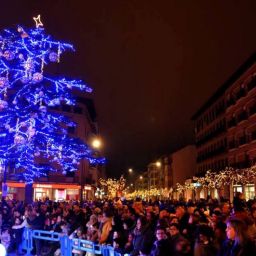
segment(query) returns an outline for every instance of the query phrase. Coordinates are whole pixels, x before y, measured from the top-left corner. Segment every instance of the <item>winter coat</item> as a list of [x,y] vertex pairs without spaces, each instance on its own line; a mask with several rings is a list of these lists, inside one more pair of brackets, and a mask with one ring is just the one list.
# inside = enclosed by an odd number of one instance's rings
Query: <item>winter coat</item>
[[220,252],[219,252],[218,256],[245,256],[256,255],[256,250],[254,242],[250,240],[246,241],[243,245],[237,244],[233,241],[230,240],[226,240],[221,248]]
[[163,240],[155,241],[154,243],[151,251],[150,256],[164,256],[171,255],[171,253],[170,244],[168,239],[161,239]]
[[139,253],[142,249],[148,248],[149,252],[150,252],[153,242],[153,238],[154,236],[152,232],[148,227],[145,227],[140,230],[139,231],[136,227],[135,229],[133,233],[134,233],[133,246],[134,248],[132,252],[131,251],[131,256],[135,256],[140,254]]

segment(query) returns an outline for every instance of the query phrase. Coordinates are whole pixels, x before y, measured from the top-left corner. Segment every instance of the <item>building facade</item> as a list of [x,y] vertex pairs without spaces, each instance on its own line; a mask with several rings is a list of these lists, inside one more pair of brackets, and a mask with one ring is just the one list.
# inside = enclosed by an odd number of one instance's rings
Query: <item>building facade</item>
[[[215,93],[198,111],[192,118],[195,122],[195,134],[197,154],[197,174],[202,175],[208,170],[218,171],[222,170],[226,167],[232,167],[236,169],[241,169],[249,167],[256,163],[256,73],[256,56],[255,54],[245,62]],[[255,192],[255,185],[253,180],[252,183],[245,186],[239,185],[234,186],[231,190],[245,193],[246,199],[254,198]],[[234,195],[231,192],[231,197]]]
[[179,196],[175,192],[175,188],[177,183],[183,183],[189,178],[193,177],[195,175],[196,167],[196,147],[193,145],[189,145],[177,151],[167,155],[158,158],[157,161],[152,162],[148,165],[147,174],[148,188],[147,186],[148,191],[152,191],[157,190],[161,198],[168,198],[173,197],[177,198]]
[[[104,166],[91,166],[87,160],[82,160],[79,166],[79,170],[75,172],[59,173],[55,173],[49,172],[48,176],[34,180],[32,191],[34,200],[48,198],[55,201],[62,200],[70,200],[93,199],[96,190],[97,182],[100,177],[104,176]],[[95,121],[96,115],[93,102],[92,100],[84,97],[77,97],[78,104],[75,106],[70,106],[64,105],[54,108],[48,111],[58,112],[63,114],[68,117],[77,124],[77,127],[68,127],[68,132],[70,136],[78,137],[87,143],[90,137],[97,134],[97,127]],[[22,200],[25,200],[25,184],[18,180],[17,180],[14,169],[8,172],[7,177],[7,197]]]

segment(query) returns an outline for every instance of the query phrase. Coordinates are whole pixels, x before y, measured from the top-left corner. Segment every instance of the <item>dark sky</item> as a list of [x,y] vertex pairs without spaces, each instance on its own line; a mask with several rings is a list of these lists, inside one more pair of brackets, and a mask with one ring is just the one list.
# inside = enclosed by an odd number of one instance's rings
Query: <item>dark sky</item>
[[75,54],[62,57],[61,69],[65,75],[82,79],[95,89],[93,95],[98,116],[98,122],[101,134],[104,140],[104,151],[108,161],[107,170],[111,175],[121,173],[131,167],[139,171],[145,170],[147,163],[163,153],[178,149],[187,144],[193,142],[193,125],[190,118],[211,95],[256,49],[256,29],[255,24],[256,0],[225,1],[169,0],[89,0],[16,0],[3,0],[0,9],[0,29],[18,24],[33,26],[32,17],[40,13],[47,32],[56,38],[73,43],[77,50]]

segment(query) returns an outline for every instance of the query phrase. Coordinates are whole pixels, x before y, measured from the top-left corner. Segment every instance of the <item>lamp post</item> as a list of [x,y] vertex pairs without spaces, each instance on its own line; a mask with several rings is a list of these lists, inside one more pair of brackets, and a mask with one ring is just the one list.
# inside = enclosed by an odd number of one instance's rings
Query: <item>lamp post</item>
[[[85,162],[84,161],[82,165],[81,163],[80,180],[81,191],[80,196],[80,201],[88,197],[88,191],[86,190],[84,194],[85,185],[86,171],[89,171],[90,167],[90,165]],[[99,155],[100,154],[100,150],[102,147],[102,140],[98,137],[94,135],[90,138],[89,139],[89,143],[91,147],[95,150],[95,155]],[[98,169],[98,165],[95,166],[96,172],[100,171]],[[101,193],[98,191],[98,192],[96,190],[97,194]],[[96,179],[97,181],[98,179],[98,174]],[[95,193],[94,194],[95,196]]]

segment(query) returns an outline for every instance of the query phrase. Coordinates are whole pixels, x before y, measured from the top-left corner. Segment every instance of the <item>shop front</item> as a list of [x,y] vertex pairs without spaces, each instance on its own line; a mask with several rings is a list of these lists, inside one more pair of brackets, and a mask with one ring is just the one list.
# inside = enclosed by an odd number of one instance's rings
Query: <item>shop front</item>
[[[57,201],[72,200],[79,200],[80,187],[79,185],[71,184],[50,184],[34,183],[33,186],[33,200],[43,200],[47,198],[51,200]],[[7,187],[7,197],[10,199],[24,200],[25,196],[25,185],[24,183],[14,182],[8,182],[6,183]]]
[[237,193],[238,192],[243,193],[245,200],[247,201],[251,199],[254,199],[255,195],[255,186],[252,182],[252,184],[248,184],[243,186],[241,185],[234,185],[233,187],[233,191],[235,197]]
[[37,200],[42,200],[46,198],[48,198],[51,200],[57,201],[72,200],[78,200],[79,198],[80,187],[79,185],[63,184],[33,184],[34,192],[34,199]]

